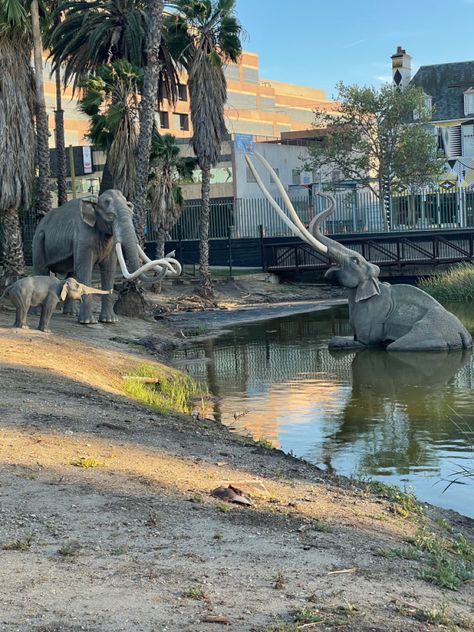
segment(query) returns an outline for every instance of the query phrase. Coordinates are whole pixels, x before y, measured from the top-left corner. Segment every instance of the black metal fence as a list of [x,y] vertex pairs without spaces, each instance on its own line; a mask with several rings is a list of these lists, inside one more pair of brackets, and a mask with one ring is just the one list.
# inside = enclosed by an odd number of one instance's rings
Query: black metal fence
[[[323,225],[323,230],[328,234],[369,234],[389,232],[410,232],[422,230],[456,229],[474,227],[474,189],[453,187],[447,190],[440,187],[412,196],[402,193],[393,194],[390,203],[390,215],[388,224],[384,221],[377,197],[371,192],[354,190],[335,193],[336,210]],[[211,243],[220,240],[225,241],[227,245],[211,244],[211,255],[229,247],[229,237],[231,237],[234,251],[252,250],[251,260],[255,261],[261,237],[285,238],[292,235],[290,230],[264,198],[243,199],[220,198],[211,200],[209,232]],[[180,243],[199,240],[199,221],[201,200],[187,200],[180,218],[169,234],[170,245],[178,247]],[[293,205],[304,224],[308,224],[312,217],[323,209],[325,202],[318,196],[307,196],[292,198]],[[33,212],[22,212],[23,237],[27,262],[31,263],[31,242],[38,219]],[[156,239],[156,230],[150,214],[146,228],[146,240],[153,243]],[[238,245],[240,240],[250,240],[247,245]],[[277,202],[284,208],[283,200],[276,198]]]

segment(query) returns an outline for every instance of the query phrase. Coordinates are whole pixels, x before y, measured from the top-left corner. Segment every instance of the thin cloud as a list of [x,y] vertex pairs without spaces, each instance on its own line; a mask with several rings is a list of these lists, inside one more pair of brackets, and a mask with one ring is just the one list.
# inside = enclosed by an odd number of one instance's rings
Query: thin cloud
[[360,39],[351,43],[347,44],[346,45],[341,48],[343,49],[348,49],[359,45],[367,41],[367,39],[365,38],[361,38],[363,39]]
[[392,80],[392,76],[390,75],[380,75],[375,77],[376,80],[382,83],[390,83]]

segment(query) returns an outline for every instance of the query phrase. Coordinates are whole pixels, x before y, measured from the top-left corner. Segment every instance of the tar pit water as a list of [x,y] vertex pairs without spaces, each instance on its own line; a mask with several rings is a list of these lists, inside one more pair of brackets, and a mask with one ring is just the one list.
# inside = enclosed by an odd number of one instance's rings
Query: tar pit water
[[[176,353],[175,362],[195,378],[205,383],[216,398],[214,417],[238,432],[271,442],[275,446],[328,470],[365,480],[379,480],[414,492],[419,499],[474,517],[474,362],[472,352],[389,353],[383,350],[366,350],[358,352],[330,352],[326,347],[332,335],[350,335],[347,307],[337,308],[237,326],[224,335]],[[474,305],[449,305],[472,333],[474,329]]]

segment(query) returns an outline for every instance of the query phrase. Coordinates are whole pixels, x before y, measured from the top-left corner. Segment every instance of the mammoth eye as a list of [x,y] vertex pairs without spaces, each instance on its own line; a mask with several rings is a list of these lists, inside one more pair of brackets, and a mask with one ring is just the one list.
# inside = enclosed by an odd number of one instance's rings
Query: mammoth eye
[[359,259],[355,257],[353,257],[352,260],[352,262],[356,264],[357,265],[361,264],[360,263]]

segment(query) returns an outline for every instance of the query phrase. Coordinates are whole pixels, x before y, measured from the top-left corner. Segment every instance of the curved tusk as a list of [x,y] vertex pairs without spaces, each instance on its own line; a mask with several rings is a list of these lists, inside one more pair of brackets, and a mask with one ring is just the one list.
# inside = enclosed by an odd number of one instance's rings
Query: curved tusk
[[[172,276],[179,276],[182,272],[182,268],[180,263],[176,260],[172,258],[174,251],[161,259],[155,260],[154,263],[158,266],[162,266],[168,269],[160,278],[165,275]],[[138,250],[140,258],[147,263],[153,262],[146,254],[140,246],[138,246]]]
[[118,260],[122,273],[125,279],[130,280],[134,279],[141,275],[149,270],[154,269],[158,267],[162,269],[159,261],[150,261],[146,263],[137,270],[132,273],[129,272],[126,265],[121,245],[118,241],[115,247]]
[[304,226],[295,210],[291,201],[281,181],[271,166],[265,158],[257,152],[254,152],[257,157],[271,175],[287,207],[294,222],[301,234],[306,236],[302,238],[308,243],[321,252],[325,254],[328,252],[327,246],[315,238]]

